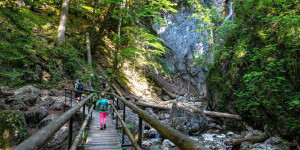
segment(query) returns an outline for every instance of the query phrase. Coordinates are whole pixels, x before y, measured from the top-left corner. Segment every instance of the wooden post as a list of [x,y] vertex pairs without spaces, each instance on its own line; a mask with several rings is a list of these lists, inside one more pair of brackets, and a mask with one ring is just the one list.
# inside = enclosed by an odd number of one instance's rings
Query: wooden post
[[65,88],[64,92],[65,90],[65,98],[64,107],[64,111],[65,113],[66,104],[67,106],[66,99],[66,92],[67,92]]
[[142,119],[139,115],[139,127],[138,138],[138,142],[139,146],[141,146],[142,140]]
[[[124,144],[125,133],[125,129],[123,126],[122,137],[122,144]],[[126,105],[124,103],[123,106],[124,104],[123,109],[123,120],[125,123],[125,114],[126,110],[125,112]]]
[[[91,99],[90,107],[93,105],[93,101],[94,101],[92,96]],[[91,111],[91,115],[90,119],[92,120],[93,114]],[[92,109],[93,109],[93,108],[89,108]]]
[[[83,106],[83,114],[82,119],[84,122],[85,114],[85,103]],[[80,96],[80,100],[81,102],[81,98]]]
[[71,117],[69,121],[69,129],[68,133],[69,131],[68,136],[68,149],[70,149],[72,144],[72,136],[73,122],[73,117]]
[[[115,110],[113,108],[113,114],[112,112],[113,116],[112,116],[114,120],[115,116]],[[115,97],[111,98],[113,99],[113,104],[111,105],[115,106]]]
[[73,92],[71,90],[71,97],[70,104],[72,108],[72,102],[73,98],[72,95],[73,97]]
[[[118,118],[116,116],[116,128],[117,130],[119,126],[118,123]],[[117,106],[116,111],[120,110],[119,109],[119,99],[117,99]]]

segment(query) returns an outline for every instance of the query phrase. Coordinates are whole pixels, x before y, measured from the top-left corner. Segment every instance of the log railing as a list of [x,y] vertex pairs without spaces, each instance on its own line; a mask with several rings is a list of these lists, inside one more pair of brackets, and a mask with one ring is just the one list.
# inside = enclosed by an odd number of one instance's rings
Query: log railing
[[[53,135],[68,121],[69,121],[69,126],[68,149],[70,149],[72,144],[72,133],[73,117],[76,113],[81,107],[85,108],[85,104],[89,102],[89,106],[91,105],[92,96],[94,96],[92,94],[85,92],[81,92],[87,94],[88,94],[86,98],[82,99],[78,104],[72,107],[59,117],[55,120],[54,120],[49,124],[43,128],[41,129],[33,135],[28,138],[14,148],[14,150],[38,150],[43,148],[44,146]],[[65,96],[67,92],[67,91],[71,91],[71,97],[70,102],[71,104],[73,100],[72,97],[72,90],[65,89]],[[89,108],[89,112],[87,117],[88,118],[91,116],[88,116],[93,114],[91,112],[93,106]],[[82,91],[77,91],[80,92]],[[81,134],[83,133],[78,133]]]
[[[122,147],[133,146],[136,150],[140,150],[140,148],[142,141],[142,124],[143,120],[145,121],[158,131],[163,136],[171,141],[177,146],[181,149],[186,150],[206,150],[206,148],[201,144],[193,140],[187,136],[167,125],[163,123],[157,119],[151,116],[143,110],[138,107],[130,102],[129,102],[124,98],[113,93],[103,92],[110,96],[113,101],[112,107],[113,109],[113,118],[116,118],[116,129],[123,128],[122,137]],[[81,92],[89,95],[83,99],[76,105],[72,107],[58,118],[18,145],[14,150],[34,150],[41,149],[54,134],[69,120],[69,126],[68,149],[76,150],[78,145],[88,121],[91,118],[94,105],[92,105],[93,101],[93,94],[89,93],[97,93],[99,100],[99,93],[102,93],[102,91],[94,91],[91,90],[87,92]],[[78,110],[83,106],[83,112],[85,115],[85,104],[88,103],[90,107],[89,106],[88,114],[84,120],[83,124],[73,143],[72,138],[72,129],[73,117]],[[131,110],[139,116],[139,123],[138,140],[136,141],[131,133],[127,127],[125,122],[126,118],[126,107],[130,108]],[[74,90],[69,89],[65,89],[65,96],[67,98],[67,93],[71,94],[70,97],[70,105],[72,106],[73,97],[72,97]],[[123,119],[118,113],[120,101],[123,103]],[[132,143],[130,144],[125,144],[124,140],[125,132]],[[122,127],[119,127],[119,120],[121,123]],[[65,97],[65,102],[68,100]],[[115,100],[117,101],[115,106]]]
[[[105,92],[103,92],[107,94],[112,96],[113,104],[112,106],[114,111],[113,112],[113,118],[115,112],[117,113],[116,122],[116,126],[118,129],[118,120],[122,121],[121,122],[125,122],[126,111],[125,110],[126,107],[130,108],[131,110],[139,116],[139,124],[138,139],[137,143],[141,146],[142,138],[142,120],[146,121],[149,124],[154,128],[162,135],[166,138],[173,142],[173,143],[181,149],[186,150],[206,150],[207,148],[203,145],[193,140],[187,136],[178,131],[171,127],[163,123],[157,119],[151,116],[143,110],[141,109],[124,98],[113,93]],[[123,104],[123,120],[118,114],[119,104],[120,100]],[[124,145],[125,147],[124,140],[124,132],[126,132],[124,128],[126,126],[122,123],[121,123],[123,127],[123,131],[122,136],[123,136],[122,145]],[[97,91],[91,90],[90,92],[103,93],[101,92],[103,91]],[[117,99],[117,100],[116,104],[117,108],[114,107],[115,99]],[[133,146],[135,141],[132,141],[130,137],[129,138]]]

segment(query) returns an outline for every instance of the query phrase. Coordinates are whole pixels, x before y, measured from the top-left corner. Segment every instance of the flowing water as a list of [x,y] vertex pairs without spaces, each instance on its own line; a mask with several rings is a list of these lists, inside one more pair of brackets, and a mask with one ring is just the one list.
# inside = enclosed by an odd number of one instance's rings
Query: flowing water
[[233,13],[233,9],[232,6],[233,2],[229,2],[228,6],[229,12],[229,14],[226,18],[223,23],[229,20],[230,20],[234,19],[232,17]]
[[155,142],[159,142],[163,139],[161,138],[159,133],[157,133],[155,137],[156,138],[151,139],[155,144]]

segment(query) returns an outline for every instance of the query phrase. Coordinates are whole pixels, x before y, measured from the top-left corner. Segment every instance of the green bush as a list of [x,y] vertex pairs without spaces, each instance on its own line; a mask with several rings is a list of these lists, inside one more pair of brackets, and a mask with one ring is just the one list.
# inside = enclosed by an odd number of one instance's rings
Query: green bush
[[257,1],[253,0],[247,1],[237,0],[234,1],[236,17],[234,26],[228,33],[224,48],[218,51],[216,55],[215,64],[210,70],[209,76],[207,80],[211,96],[213,92],[217,93],[220,104],[219,106],[223,108],[230,103],[236,107],[239,114],[248,119],[255,121],[256,126],[262,128],[267,122],[266,118],[279,129],[287,129],[288,133],[281,133],[284,135],[300,135],[300,94],[299,90],[300,80],[300,66],[299,53],[300,49],[299,32],[296,31],[300,29],[299,24],[300,20],[299,9],[294,9],[300,6],[296,1],[278,1],[278,3],[274,3],[268,0]]

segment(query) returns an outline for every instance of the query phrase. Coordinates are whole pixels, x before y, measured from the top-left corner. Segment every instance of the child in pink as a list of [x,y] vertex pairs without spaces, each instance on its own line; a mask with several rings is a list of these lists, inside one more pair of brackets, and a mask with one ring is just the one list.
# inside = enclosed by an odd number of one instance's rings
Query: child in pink
[[105,99],[105,94],[103,93],[101,93],[101,100],[100,98],[97,102],[97,105],[99,105],[100,119],[100,130],[103,130],[103,123],[104,125],[104,129],[106,129],[106,122],[107,110],[109,102],[109,100],[107,99]]

